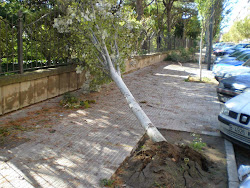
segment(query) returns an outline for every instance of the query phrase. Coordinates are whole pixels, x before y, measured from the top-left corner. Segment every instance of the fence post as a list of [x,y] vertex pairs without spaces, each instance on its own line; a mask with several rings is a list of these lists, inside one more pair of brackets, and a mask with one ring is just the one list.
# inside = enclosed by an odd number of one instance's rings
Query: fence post
[[[1,52],[1,48],[0,50],[0,73],[2,73],[2,61]],[[0,23],[0,29],[1,27],[1,21]]]
[[2,73],[2,58],[0,53],[0,73]]
[[18,28],[17,26],[18,30],[17,40],[18,42],[18,62],[20,74],[24,73],[23,72],[23,36],[22,38],[23,32],[23,15],[22,11],[19,11],[18,14]]
[[174,42],[174,50],[176,50],[176,37],[173,38],[174,40],[173,44]]

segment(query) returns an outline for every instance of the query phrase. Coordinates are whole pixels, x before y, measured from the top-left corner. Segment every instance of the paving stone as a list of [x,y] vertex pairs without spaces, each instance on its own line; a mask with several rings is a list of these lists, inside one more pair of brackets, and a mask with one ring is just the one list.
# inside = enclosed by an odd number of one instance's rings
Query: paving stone
[[[100,179],[109,178],[129,154],[145,132],[140,126],[134,115],[131,112],[124,98],[113,83],[103,87],[101,93],[91,94],[96,97],[97,103],[86,109],[73,110],[64,113],[58,112],[57,116],[50,117],[53,124],[54,133],[50,133],[46,127],[35,131],[23,133],[23,135],[31,140],[14,148],[10,149],[11,155],[9,162],[2,162],[0,166],[0,181],[4,181],[5,175],[9,181],[4,182],[4,186],[15,187],[10,183],[27,185],[34,187],[100,187],[99,183]],[[124,80],[138,102],[145,101],[140,104],[155,125],[160,128],[200,132],[205,131],[210,132],[214,132],[218,129],[217,116],[219,112],[220,106],[216,98],[215,85],[184,82],[184,80],[188,75],[197,73],[197,66],[193,64],[184,64],[181,66],[165,62],[163,62],[150,66],[124,76]],[[61,97],[58,97],[26,108],[20,111],[9,114],[13,120],[26,114],[31,111],[45,107],[52,107],[57,104]],[[203,71],[204,75],[211,76],[211,72]],[[6,119],[8,115],[0,118],[0,121]],[[2,153],[9,151],[2,149]],[[80,94],[79,90],[76,94]]]

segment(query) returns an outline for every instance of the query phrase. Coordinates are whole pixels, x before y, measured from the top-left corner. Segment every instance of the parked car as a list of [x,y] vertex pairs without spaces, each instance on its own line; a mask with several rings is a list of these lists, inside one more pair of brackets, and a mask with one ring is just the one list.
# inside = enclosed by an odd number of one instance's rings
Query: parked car
[[214,75],[217,76],[218,72],[219,72],[223,69],[225,69],[225,67],[232,66],[240,66],[242,65],[250,59],[250,53],[246,53],[248,54],[243,54],[235,59],[236,60],[230,60],[222,62],[224,63],[219,63],[215,65],[214,65],[212,70]]
[[245,62],[245,63],[240,66],[229,66],[225,67],[219,71],[216,72],[215,78],[218,82],[219,81],[223,79],[228,78],[232,76],[234,76],[241,75],[246,73],[250,73],[250,58],[249,60]]
[[218,119],[220,123],[219,127],[220,131],[225,138],[235,143],[250,149],[250,92],[246,92],[239,95],[226,102],[222,107],[220,114],[219,113]]
[[223,42],[217,45],[213,48],[213,52],[214,52],[218,50],[222,49],[226,47],[230,47],[234,46],[234,43],[227,42]]
[[233,44],[226,44],[221,47],[223,48],[218,48],[214,50],[213,54],[217,56],[221,56],[226,54],[224,53],[228,50],[233,48],[234,47],[236,46]]
[[249,59],[250,55],[249,57],[250,53],[250,50],[244,50],[239,53],[235,55],[237,56],[236,57],[232,57],[224,59],[223,58],[220,62],[219,60],[219,64],[224,63],[235,61],[244,61],[244,62]]
[[239,49],[233,52],[233,53],[218,57],[216,59],[214,62],[214,64],[222,63],[223,61],[228,60],[233,60],[235,59],[244,53],[250,52],[250,49],[245,49],[245,48],[243,49]]
[[250,91],[250,73],[248,73],[246,74],[234,76],[221,80],[216,90],[217,92],[218,100],[222,102],[225,102],[231,99],[231,98],[244,92]]
[[250,48],[250,44],[246,43],[244,44],[239,44],[232,46],[225,47],[221,49],[216,50],[214,53],[216,56],[221,56],[232,53],[237,50],[242,49],[246,49]]
[[225,53],[225,54],[229,54],[235,51],[235,50],[244,49],[249,49],[250,48],[250,44],[248,43],[243,43],[239,44],[232,48],[226,50]]
[[213,50],[214,50],[219,47],[225,44],[224,42],[218,42],[214,44],[213,45]]

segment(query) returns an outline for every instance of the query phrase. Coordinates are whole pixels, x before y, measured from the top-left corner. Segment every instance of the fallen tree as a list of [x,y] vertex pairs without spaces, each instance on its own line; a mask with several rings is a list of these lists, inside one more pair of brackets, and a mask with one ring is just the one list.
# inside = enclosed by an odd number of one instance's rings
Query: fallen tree
[[166,141],[166,140],[154,125],[136,101],[129,89],[128,89],[121,76],[121,70],[124,65],[124,62],[127,57],[133,54],[137,47],[138,41],[138,34],[140,31],[140,22],[136,20],[133,10],[128,7],[124,6],[122,1],[106,0],[101,1],[81,2],[77,1],[73,2],[62,1],[58,7],[64,9],[63,15],[61,15],[57,18],[55,18],[53,27],[57,29],[61,33],[70,33],[78,36],[79,49],[75,49],[75,53],[74,55],[81,59],[85,64],[85,66],[81,65],[77,66],[77,73],[79,73],[85,69],[88,68],[96,71],[111,78],[116,84],[127,101],[130,108],[152,141],[157,142]]

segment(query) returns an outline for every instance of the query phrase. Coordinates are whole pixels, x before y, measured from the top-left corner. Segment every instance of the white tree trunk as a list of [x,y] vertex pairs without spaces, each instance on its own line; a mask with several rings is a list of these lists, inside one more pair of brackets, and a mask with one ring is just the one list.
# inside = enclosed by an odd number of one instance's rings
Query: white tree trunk
[[146,131],[147,134],[153,142],[167,141],[153,124],[145,113],[141,108],[127,87],[122,79],[113,68],[110,71],[112,79],[116,84],[126,99],[129,106],[133,113],[139,121],[141,125]]
[[200,43],[200,47],[199,62],[200,76],[200,81],[202,81],[202,47],[203,43],[202,45],[203,41],[203,27],[202,29]]
[[132,94],[127,87],[121,77],[117,72],[114,67],[105,44],[103,40],[103,48],[105,52],[107,64],[109,68],[110,74],[112,79],[116,84],[126,99],[129,106],[133,113],[139,121],[141,125],[146,131],[147,134],[153,142],[157,142],[166,141],[166,140],[154,125],[145,113],[141,108],[139,104],[136,101]]

